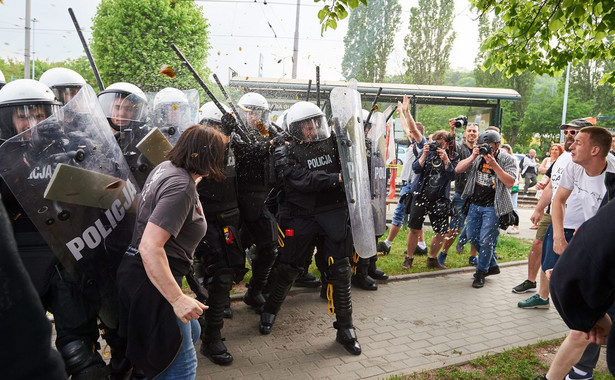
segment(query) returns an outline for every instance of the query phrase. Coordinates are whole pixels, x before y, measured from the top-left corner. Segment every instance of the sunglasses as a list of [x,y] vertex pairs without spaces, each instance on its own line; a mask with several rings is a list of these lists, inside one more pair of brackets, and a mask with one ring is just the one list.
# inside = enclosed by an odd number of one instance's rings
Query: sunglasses
[[579,134],[579,130],[573,129],[571,130],[565,130],[563,131],[564,135],[566,135],[575,136],[578,132]]

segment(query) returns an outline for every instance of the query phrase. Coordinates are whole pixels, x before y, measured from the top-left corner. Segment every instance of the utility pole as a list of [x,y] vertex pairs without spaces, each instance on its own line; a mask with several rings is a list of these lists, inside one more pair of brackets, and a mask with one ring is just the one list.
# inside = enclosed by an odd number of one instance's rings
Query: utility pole
[[[567,67],[565,85],[564,100],[563,104],[562,119],[562,125],[566,124],[567,105],[568,95],[569,85],[570,63],[569,63]],[[560,131],[560,142],[564,142],[564,136],[563,131]]]
[[298,52],[299,36],[299,31],[300,9],[300,0],[297,0],[296,15],[296,20],[294,38],[293,58],[292,73],[292,79],[296,79],[297,77]]
[[25,21],[25,40],[24,63],[24,79],[30,79],[30,32],[31,26],[30,28],[31,18],[31,0],[26,0],[26,7],[25,12],[26,10]]
[[36,80],[35,71],[35,23],[39,21],[38,19],[34,18],[32,20],[32,50],[31,54],[32,60],[32,74],[31,78]]

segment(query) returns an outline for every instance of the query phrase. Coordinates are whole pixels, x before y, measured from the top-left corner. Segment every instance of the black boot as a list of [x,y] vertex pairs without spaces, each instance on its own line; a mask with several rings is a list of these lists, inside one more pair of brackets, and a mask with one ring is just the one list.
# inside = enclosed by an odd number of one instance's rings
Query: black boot
[[294,286],[299,287],[313,288],[317,288],[321,284],[319,280],[312,274],[306,271],[298,276],[294,283]]
[[202,343],[200,352],[214,363],[220,365],[225,365],[229,364],[233,361],[233,357],[227,350],[223,342],[221,335],[221,330],[223,326],[224,310],[228,300],[229,294],[232,284],[232,270],[228,269],[223,269],[216,272],[212,278],[208,288],[209,296],[207,303],[209,307],[204,313],[205,317],[204,329],[201,334]]
[[275,262],[278,252],[277,248],[259,250],[254,257],[252,261],[252,277],[249,284],[249,288],[243,299],[244,303],[259,311],[262,307],[265,301],[265,298],[262,294],[266,286],[272,272],[272,268]]
[[232,319],[233,317],[233,311],[230,304],[230,298],[225,305],[224,307],[223,314],[224,318],[228,319]]
[[336,340],[343,345],[346,350],[355,356],[361,354],[361,347],[357,339],[355,330],[352,321],[352,309],[350,279],[352,275],[348,258],[345,258],[336,262],[328,268],[328,279],[333,287],[333,301],[335,309],[336,319],[333,327],[338,330]]
[[376,254],[369,259],[368,274],[371,277],[376,280],[386,281],[389,277],[385,272],[381,270],[376,267],[376,263],[378,259],[378,258]]
[[353,259],[353,268],[355,272],[352,276],[352,284],[362,289],[367,290],[377,290],[378,288],[373,278],[368,275],[368,268],[370,263],[369,259],[361,258],[355,255],[357,259],[356,263]]
[[269,334],[273,325],[276,316],[279,311],[282,304],[291,288],[294,281],[301,272],[301,268],[293,267],[287,264],[279,263],[279,269],[275,284],[273,284],[271,293],[263,307],[263,311],[259,325],[259,330],[261,334]]

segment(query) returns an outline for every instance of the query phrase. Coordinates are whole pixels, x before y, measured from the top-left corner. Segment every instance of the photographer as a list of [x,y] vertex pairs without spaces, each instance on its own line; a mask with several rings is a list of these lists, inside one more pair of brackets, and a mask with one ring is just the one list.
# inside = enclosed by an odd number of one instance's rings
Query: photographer
[[462,199],[467,199],[466,208],[469,204],[466,222],[466,229],[469,240],[479,252],[479,256],[477,268],[472,285],[475,289],[483,287],[486,276],[500,273],[494,253],[499,231],[499,217],[508,214],[513,211],[510,189],[515,182],[516,168],[515,160],[507,153],[499,149],[501,138],[499,133],[493,130],[489,130],[482,133],[478,139],[478,145],[473,148],[472,155],[459,162],[455,170],[458,173],[468,172],[467,182],[462,195]]
[[412,165],[413,171],[419,175],[413,183],[414,193],[409,215],[409,223],[410,231],[407,242],[407,255],[401,268],[408,269],[412,267],[414,251],[418,242],[419,233],[426,215],[428,215],[435,234],[430,246],[429,256],[427,260],[427,268],[438,269],[445,269],[446,267],[440,264],[436,257],[443,243],[445,235],[448,230],[448,218],[451,213],[451,203],[448,195],[450,191],[450,182],[455,178],[455,167],[458,161],[458,154],[454,151],[450,157],[447,152],[450,136],[448,132],[441,130],[433,134],[431,143],[422,145],[423,153]]

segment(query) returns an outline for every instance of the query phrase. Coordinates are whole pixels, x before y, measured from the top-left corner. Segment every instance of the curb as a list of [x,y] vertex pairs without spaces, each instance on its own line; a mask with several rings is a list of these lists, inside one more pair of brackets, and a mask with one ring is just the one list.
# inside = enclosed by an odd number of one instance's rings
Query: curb
[[[377,281],[377,284],[385,284],[391,282],[404,281],[424,278],[439,277],[453,274],[464,273],[471,273],[476,271],[475,266],[470,266],[466,267],[446,269],[444,270],[407,274],[402,275],[390,276],[388,280],[384,281]],[[314,288],[310,288],[292,287],[289,295],[318,292],[320,287]],[[520,261],[515,261],[498,264],[500,268],[512,267],[527,264],[528,260],[518,260]],[[243,294],[235,294],[230,296],[231,301],[242,300],[243,298]]]

